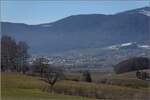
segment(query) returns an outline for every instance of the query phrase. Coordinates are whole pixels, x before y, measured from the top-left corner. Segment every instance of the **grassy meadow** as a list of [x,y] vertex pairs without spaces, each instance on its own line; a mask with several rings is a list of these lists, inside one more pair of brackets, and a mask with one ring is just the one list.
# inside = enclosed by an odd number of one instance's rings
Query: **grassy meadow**
[[2,100],[92,100],[94,99],[89,99],[82,97],[76,96],[72,96],[61,94],[54,93],[50,93],[42,91],[43,88],[48,86],[48,84],[40,80],[41,79],[37,77],[33,77],[20,74],[11,72],[2,72],[1,75],[1,88],[2,94],[1,92],[2,98]]
[[[116,85],[128,87],[140,89],[148,89],[149,85],[149,82],[147,81],[142,80],[138,79],[137,80],[136,73],[137,72],[130,72],[122,74],[116,74],[113,72],[103,72],[95,71],[91,71],[91,73],[92,81],[96,83],[103,83],[107,84]],[[76,72],[72,73],[68,72],[70,73],[66,73],[66,77],[71,80],[81,80],[82,76],[82,73],[78,72],[78,73]]]
[[[56,83],[53,90],[53,93],[48,92],[48,89],[49,85],[43,81],[39,77],[24,75],[19,73],[9,72],[2,72],[1,75],[2,80],[1,84],[2,88],[2,100],[95,100],[95,98],[99,100],[103,99],[108,100],[148,100],[148,93],[149,95],[148,88],[148,82],[136,79],[133,72],[131,73],[119,75],[110,75],[110,73],[104,74],[96,72],[92,72],[92,77],[94,81],[102,80],[107,78],[107,80],[109,79],[113,80],[114,83],[109,84],[103,83],[90,83],[79,81],[63,80]],[[71,78],[75,79],[76,78],[80,79],[82,75],[80,74],[82,73],[65,73],[65,76]],[[125,84],[119,84],[119,82]],[[132,85],[134,84],[135,86]]]

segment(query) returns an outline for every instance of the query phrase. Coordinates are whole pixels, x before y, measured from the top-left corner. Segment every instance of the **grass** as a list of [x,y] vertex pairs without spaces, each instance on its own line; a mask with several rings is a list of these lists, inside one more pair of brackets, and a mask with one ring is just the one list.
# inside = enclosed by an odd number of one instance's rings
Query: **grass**
[[109,81],[112,82],[110,83],[114,85],[118,85],[125,86],[135,88],[145,89],[149,87],[149,82],[147,81],[142,80],[138,79],[137,80],[136,73],[134,72],[130,72],[122,74],[109,73],[101,75],[99,75],[100,77],[99,76],[98,78],[98,73],[93,73],[92,76],[95,81],[104,80],[104,79]]
[[[1,73],[2,83],[1,81],[2,87],[2,100],[94,100],[95,97],[96,98],[109,100],[107,99],[116,100],[129,100],[129,99],[126,98],[131,98],[130,100],[144,100],[148,100],[148,88],[134,88],[130,86],[125,86],[106,84],[101,84],[83,82],[67,81],[66,80],[57,82],[55,86],[54,87],[54,92],[56,93],[50,93],[42,91],[43,90],[47,89],[47,88],[49,85],[43,81],[38,77],[29,76],[20,74],[18,73],[7,72],[3,72]],[[132,76],[135,74],[131,73],[130,73],[126,75],[118,75],[116,76],[115,74],[110,77],[107,76],[107,74],[101,74],[105,76],[98,77],[99,74],[97,73],[92,73],[93,76],[96,75],[95,78],[101,78],[99,79],[106,78],[113,79],[117,79],[121,80],[123,77],[127,77],[123,80],[134,79],[136,79]],[[81,74],[77,73],[65,73],[69,78],[71,77],[75,78],[76,77],[81,77]],[[90,98],[85,98],[85,97],[89,97]],[[136,85],[135,81],[134,84]],[[93,99],[89,99],[92,98],[94,98]],[[126,76],[129,75],[128,77]],[[60,93],[62,94],[57,94]],[[73,95],[75,96],[70,96]]]
[[84,89],[85,91],[88,90],[94,90],[92,89],[101,90],[111,91],[116,92],[114,91],[118,92],[122,92],[120,91],[127,92],[141,92],[145,93],[148,92],[148,88],[146,89],[138,89],[129,87],[116,85],[102,84],[91,83],[83,82],[68,81],[63,81],[56,83],[55,88],[59,88],[62,89],[60,88],[71,89],[69,90],[74,89]]
[[87,98],[84,98],[75,96],[71,96],[60,94],[52,93],[42,92],[41,90],[37,89],[21,89],[13,88],[11,89],[3,89],[2,92],[3,90],[2,95],[2,100],[87,100]]
[[[61,93],[63,92],[67,94],[78,95],[80,95],[92,98],[103,99],[108,100],[106,99],[117,100],[148,100],[149,94],[148,89],[137,89],[129,87],[113,85],[105,84],[88,83],[84,82],[65,81],[60,81],[62,82],[57,83],[55,86],[56,91]],[[138,96],[140,97],[137,97]]]
[[[139,80],[136,78],[134,73],[130,73],[117,75],[113,73],[107,73],[91,72],[92,76],[93,77],[95,78],[94,81],[103,79],[107,78],[110,82],[110,80],[114,82],[113,84],[107,84],[97,83],[99,84],[93,83],[82,82],[70,81],[64,81],[60,82],[55,85],[55,88],[58,88],[58,90],[62,89],[63,92],[70,93],[78,95],[78,93],[79,93],[85,96],[90,97],[97,98],[110,99],[117,100],[115,99],[125,100],[123,99],[128,100],[130,97],[130,100],[147,100],[149,92],[148,89],[148,82],[140,80]],[[82,77],[82,74],[80,73],[66,73],[67,77],[69,77],[73,79],[77,78],[78,79]],[[66,91],[63,91],[64,90]],[[90,95],[87,95],[88,94]]]
[[5,72],[3,73],[2,71],[1,76],[1,80],[2,80],[1,84],[2,96],[2,100],[90,100],[90,99],[77,96],[71,96],[62,94],[52,93],[45,92],[41,91],[41,89],[49,85],[47,84],[42,81],[37,77],[33,77],[20,74],[16,73],[9,72]]
[[8,88],[14,88],[29,89],[39,89],[43,88],[43,86],[49,85],[47,84],[46,83],[42,81],[37,77],[28,76],[17,73],[9,72],[5,72],[3,73],[2,71],[1,77],[2,75],[1,79],[2,79],[1,85],[2,83],[2,88],[5,88],[3,87]]
[[[116,74],[112,72],[105,72],[93,71],[95,72],[91,72],[92,79],[94,82],[101,83],[101,81],[106,80],[110,83],[108,84],[117,85],[124,86],[134,88],[143,89],[147,89],[149,86],[149,82],[147,81],[141,80],[136,78],[136,76],[135,72],[131,72],[123,74]],[[82,75],[82,73],[75,72],[73,73],[66,73],[66,76],[70,78],[71,79],[81,79]]]

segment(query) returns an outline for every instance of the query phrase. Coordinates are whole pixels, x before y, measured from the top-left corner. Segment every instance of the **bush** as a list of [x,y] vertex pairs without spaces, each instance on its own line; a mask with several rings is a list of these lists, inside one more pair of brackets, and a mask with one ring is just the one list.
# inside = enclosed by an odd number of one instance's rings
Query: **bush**
[[86,82],[92,82],[92,80],[91,75],[89,71],[84,71],[83,73],[82,80]]

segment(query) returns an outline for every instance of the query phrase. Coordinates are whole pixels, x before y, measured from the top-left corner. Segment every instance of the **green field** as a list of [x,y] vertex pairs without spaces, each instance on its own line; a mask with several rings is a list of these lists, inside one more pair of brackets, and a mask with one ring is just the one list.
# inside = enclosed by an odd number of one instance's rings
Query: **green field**
[[[123,86],[134,88],[143,89],[147,89],[149,86],[149,81],[145,81],[143,80],[137,79],[136,74],[135,72],[130,72],[122,74],[116,74],[112,72],[106,72],[92,71],[91,73],[92,79],[94,82],[101,83],[101,81],[108,81],[108,84]],[[81,79],[82,75],[82,73],[76,72],[74,73],[66,73],[67,78],[70,79]]]
[[[115,82],[119,82],[117,84],[109,84],[95,83],[78,82],[67,80],[58,81],[54,87],[54,91],[55,92],[51,93],[45,91],[48,87],[49,85],[43,81],[38,77],[25,75],[17,73],[9,72],[2,72],[1,75],[2,80],[1,84],[2,94],[2,100],[95,100],[96,97],[99,100],[103,99],[108,100],[148,100],[148,93],[149,95],[147,84],[149,83],[135,78],[134,73],[130,73],[119,75],[111,74],[113,75],[103,73],[93,72],[92,71],[92,76],[94,80],[107,79],[105,78],[111,79]],[[69,78],[81,78],[82,74],[80,73],[65,73],[65,76]],[[127,85],[122,85],[118,84],[119,83],[126,84],[130,84],[129,86]],[[136,86],[131,86],[134,85]],[[89,98],[84,98],[87,97]]]
[[1,73],[1,88],[2,94],[1,92],[2,98],[2,100],[92,100],[90,99],[89,99],[77,96],[72,96],[60,94],[54,93],[50,93],[41,91],[41,89],[47,86],[49,84],[47,84],[43,82],[37,77],[32,77],[16,73],[12,73],[8,72],[10,73]]

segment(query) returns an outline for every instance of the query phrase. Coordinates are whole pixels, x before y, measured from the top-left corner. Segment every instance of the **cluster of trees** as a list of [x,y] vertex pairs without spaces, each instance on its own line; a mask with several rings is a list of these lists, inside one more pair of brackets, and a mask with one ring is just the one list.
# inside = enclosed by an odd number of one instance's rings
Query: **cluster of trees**
[[25,72],[27,70],[28,70],[27,64],[28,66],[27,60],[29,56],[28,51],[29,46],[28,46],[26,42],[22,41],[16,42],[17,41],[13,38],[9,36],[5,35],[6,36],[2,36],[1,39],[1,71],[10,71]]
[[130,58],[126,60],[122,61],[115,66],[114,67],[114,71],[118,74],[128,72],[141,70],[146,69],[150,69],[150,63],[149,65],[150,59],[146,57],[133,57],[135,58]]

